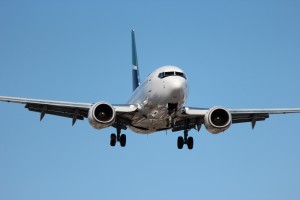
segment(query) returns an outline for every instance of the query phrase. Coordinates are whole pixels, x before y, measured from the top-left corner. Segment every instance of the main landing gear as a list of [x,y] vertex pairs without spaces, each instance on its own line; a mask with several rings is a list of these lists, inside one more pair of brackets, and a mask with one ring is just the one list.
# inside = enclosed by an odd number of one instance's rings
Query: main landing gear
[[186,144],[188,148],[189,149],[193,149],[193,137],[188,137],[188,130],[184,130],[184,137],[180,136],[178,137],[177,144],[178,149],[182,149],[184,144]]
[[110,144],[111,146],[115,146],[116,142],[120,142],[120,146],[123,147],[127,146],[126,145],[126,136],[125,134],[121,134],[121,130],[119,129],[117,129],[117,134],[112,133],[110,139]]

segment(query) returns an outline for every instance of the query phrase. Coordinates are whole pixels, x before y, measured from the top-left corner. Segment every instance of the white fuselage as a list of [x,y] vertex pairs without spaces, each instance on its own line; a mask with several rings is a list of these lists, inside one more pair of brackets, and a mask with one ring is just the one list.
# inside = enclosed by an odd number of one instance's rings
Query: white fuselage
[[173,66],[165,66],[159,68],[149,75],[140,85],[133,93],[128,103],[137,105],[138,111],[134,116],[132,122],[129,126],[129,128],[136,132],[141,133],[150,133],[171,128],[170,123],[181,111],[183,106],[186,101],[188,94],[188,82],[184,73],[180,68]]

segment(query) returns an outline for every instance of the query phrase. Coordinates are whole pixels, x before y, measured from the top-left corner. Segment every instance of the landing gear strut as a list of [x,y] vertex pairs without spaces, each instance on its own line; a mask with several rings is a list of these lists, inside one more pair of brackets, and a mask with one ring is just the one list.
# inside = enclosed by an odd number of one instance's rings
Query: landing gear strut
[[188,137],[188,130],[184,130],[184,137],[180,136],[178,137],[177,144],[178,149],[182,149],[184,144],[186,144],[188,148],[189,149],[193,149],[193,137]]
[[120,142],[120,146],[123,147],[127,146],[126,145],[126,136],[125,134],[121,134],[121,129],[117,129],[117,134],[112,133],[110,139],[110,144],[111,146],[115,146],[116,142]]

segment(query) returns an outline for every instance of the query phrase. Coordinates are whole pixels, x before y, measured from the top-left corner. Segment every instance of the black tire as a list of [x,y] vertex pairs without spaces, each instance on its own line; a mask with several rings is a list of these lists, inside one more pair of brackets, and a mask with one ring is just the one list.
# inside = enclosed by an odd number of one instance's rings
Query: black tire
[[111,146],[115,146],[116,142],[116,134],[111,134],[110,140],[110,144]]
[[179,136],[177,141],[177,145],[178,149],[182,149],[184,144],[184,141],[182,136]]
[[123,133],[120,137],[120,143],[121,147],[125,147],[126,145],[126,135],[124,134]]
[[187,142],[188,149],[193,149],[193,145],[194,141],[193,143],[193,137],[188,137]]

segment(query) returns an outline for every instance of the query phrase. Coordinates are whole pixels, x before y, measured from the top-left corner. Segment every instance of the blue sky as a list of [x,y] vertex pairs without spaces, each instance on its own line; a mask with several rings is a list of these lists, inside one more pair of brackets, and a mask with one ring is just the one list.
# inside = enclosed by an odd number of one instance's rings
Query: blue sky
[[[135,28],[141,76],[145,77],[157,67],[170,64],[181,67],[188,76],[190,85],[189,106],[208,107],[219,105],[231,108],[253,108],[300,107],[299,79],[300,69],[300,2],[295,0],[279,1],[98,1],[1,1],[0,2],[0,95],[71,101],[94,102],[103,100],[113,103],[125,103],[131,94],[131,62],[130,29]],[[300,115],[282,115],[272,116],[264,122],[259,122],[253,132],[250,124],[233,125],[227,132],[214,136],[203,128],[200,132],[191,131],[195,143],[192,152],[186,149],[178,150],[176,146],[177,138],[183,133],[161,132],[146,136],[127,131],[127,148],[109,147],[109,138],[114,129],[96,130],[91,127],[87,120],[79,121],[72,128],[71,120],[47,115],[41,123],[37,113],[28,112],[23,105],[0,103],[0,199],[12,200],[23,199],[39,200],[62,199],[171,199],[258,199],[300,199],[300,134]]]

